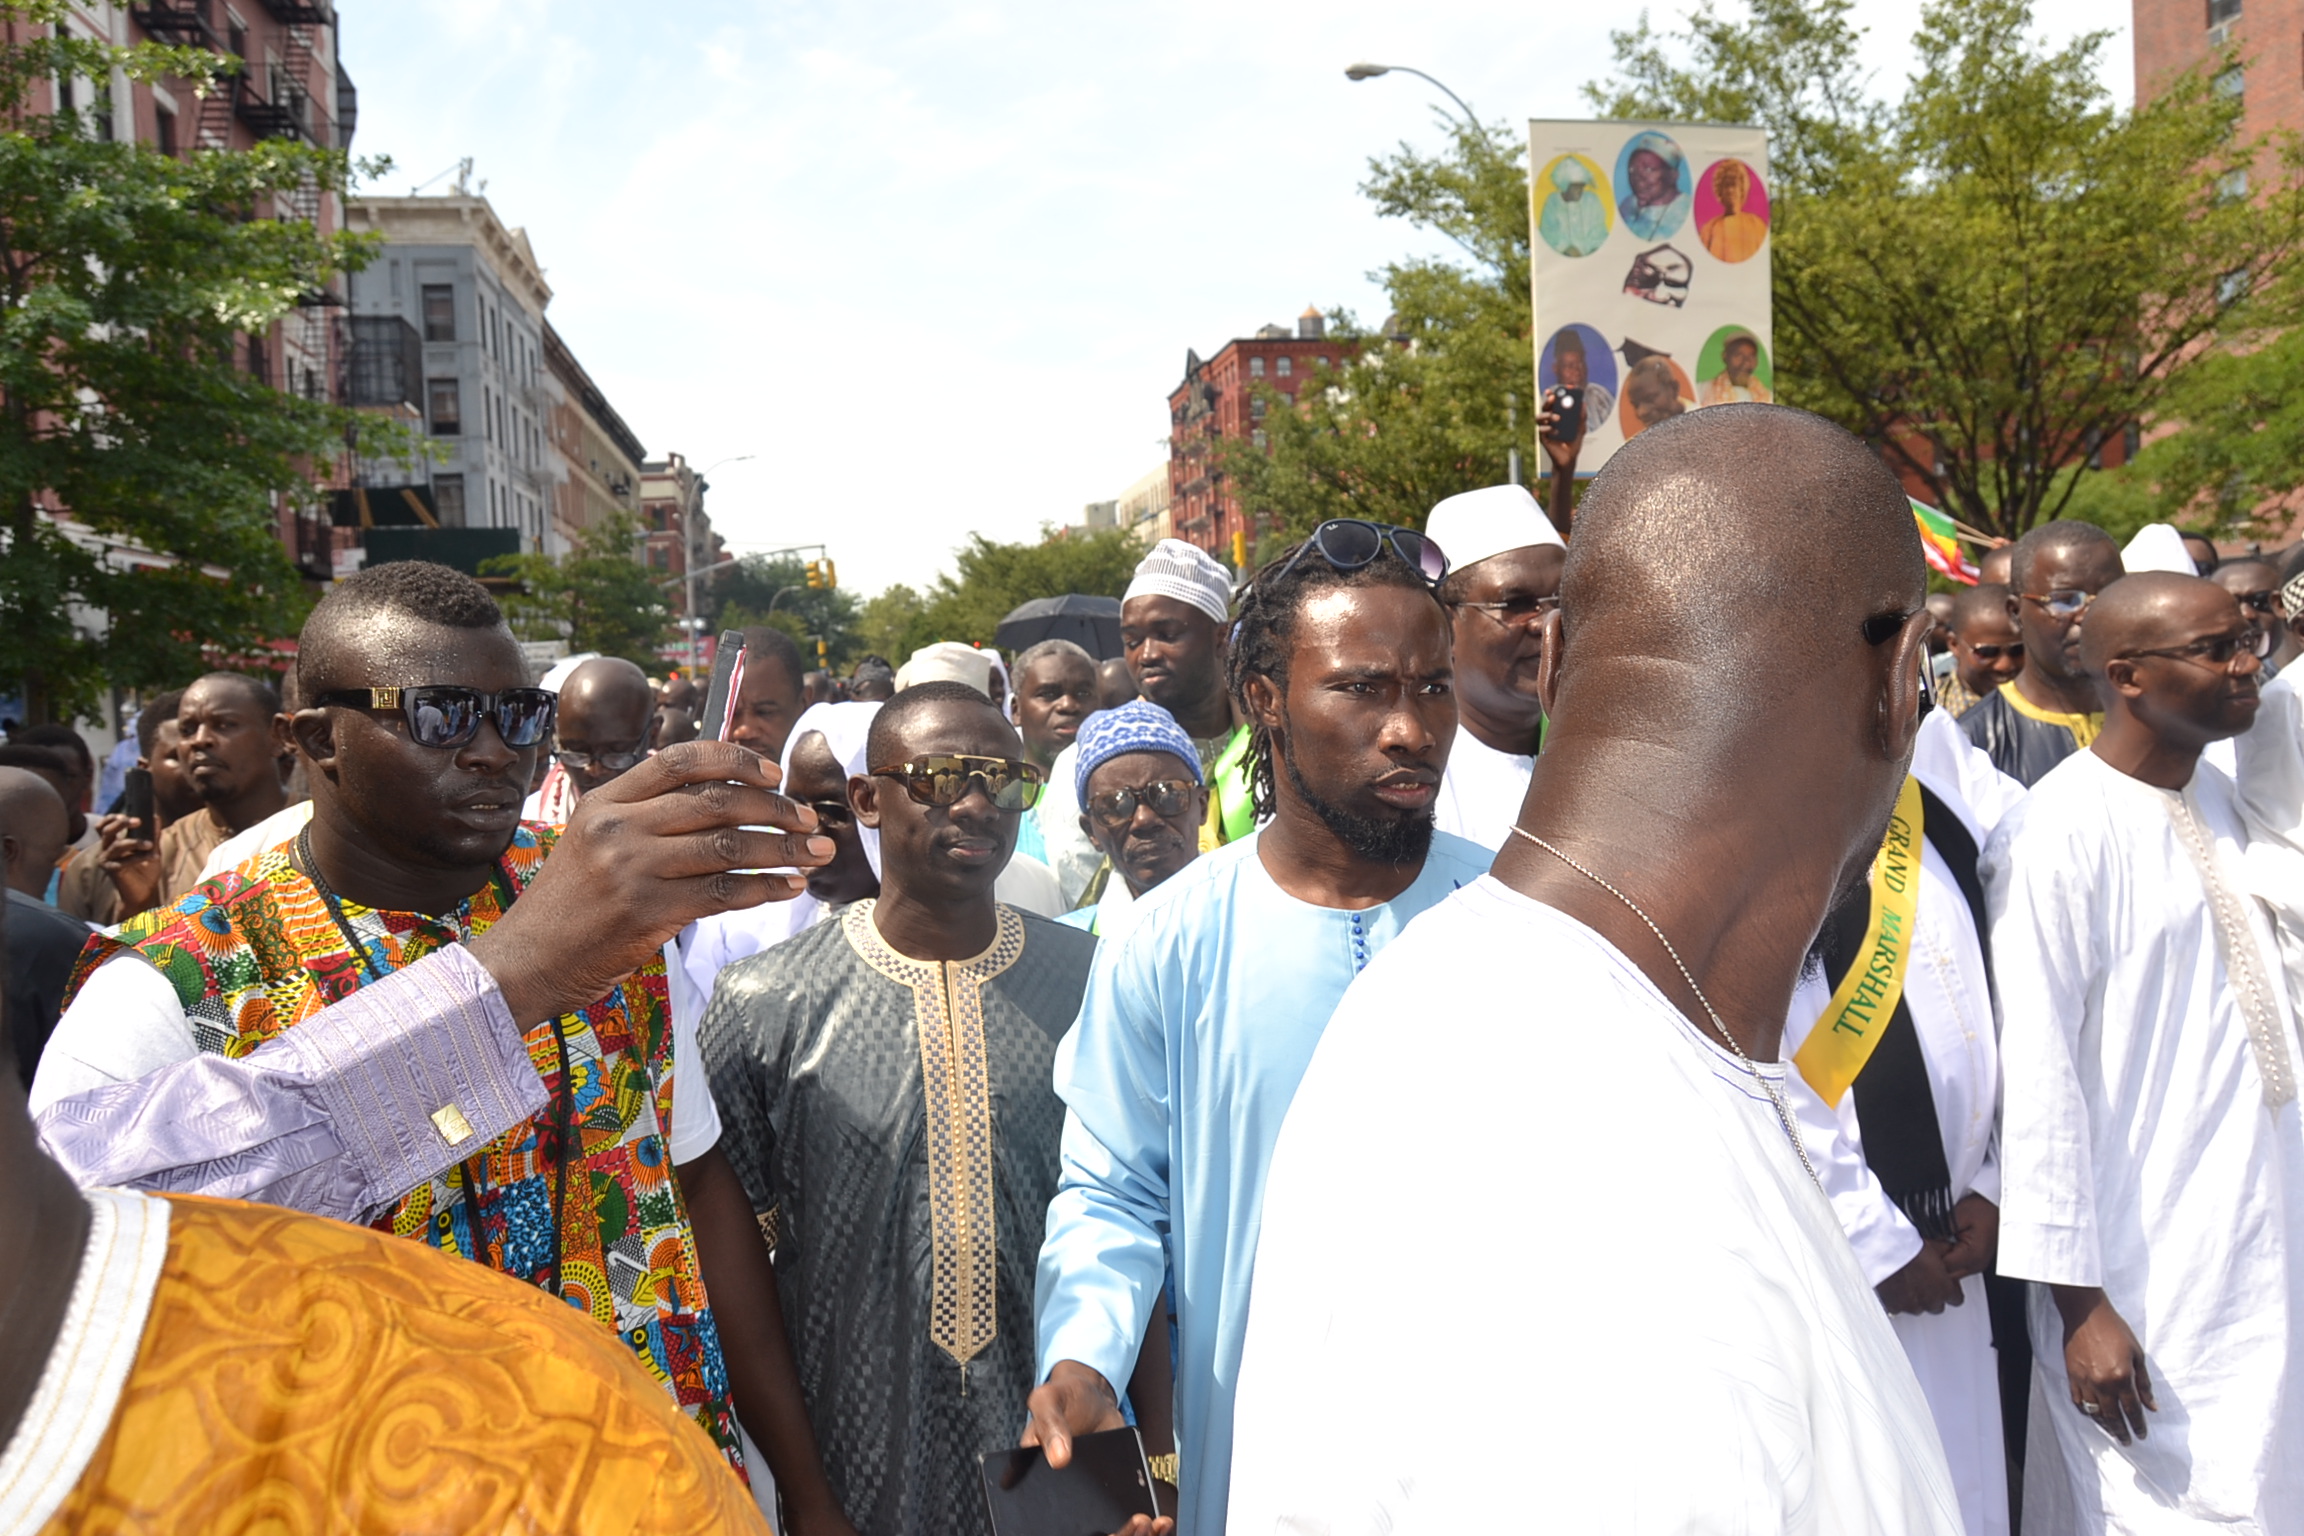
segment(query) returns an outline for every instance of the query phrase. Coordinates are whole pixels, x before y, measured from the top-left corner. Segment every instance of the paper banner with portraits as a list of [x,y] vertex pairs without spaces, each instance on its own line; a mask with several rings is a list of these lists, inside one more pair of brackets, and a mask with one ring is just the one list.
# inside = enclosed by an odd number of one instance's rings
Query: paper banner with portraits
[[1598,470],[1624,441],[1658,421],[1711,404],[1774,400],[1769,241],[1771,215],[1766,134],[1760,128],[1643,122],[1531,120],[1532,267],[1538,399],[1572,391],[1582,408],[1584,436],[1576,470],[1581,477]]

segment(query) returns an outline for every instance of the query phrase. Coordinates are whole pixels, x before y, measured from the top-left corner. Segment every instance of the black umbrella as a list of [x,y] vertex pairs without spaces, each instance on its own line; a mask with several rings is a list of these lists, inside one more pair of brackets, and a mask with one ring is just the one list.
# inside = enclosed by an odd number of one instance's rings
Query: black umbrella
[[1122,656],[1119,628],[1121,603],[1117,598],[1069,594],[1024,602],[1005,616],[996,630],[996,644],[1011,655],[1046,639],[1072,640],[1099,660]]

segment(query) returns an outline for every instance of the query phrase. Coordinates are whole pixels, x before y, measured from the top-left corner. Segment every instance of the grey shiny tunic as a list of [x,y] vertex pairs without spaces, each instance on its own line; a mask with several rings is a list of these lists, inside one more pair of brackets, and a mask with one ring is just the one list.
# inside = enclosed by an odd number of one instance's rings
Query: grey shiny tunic
[[1056,1188],[1064,1108],[1051,1086],[1054,1047],[1076,1017],[1095,941],[1079,931],[1001,908],[999,937],[981,957],[942,965],[900,957],[877,938],[869,901],[722,972],[700,1038],[725,1128],[722,1144],[759,1212],[775,1212],[778,1290],[812,1427],[843,1510],[865,1536],[962,1536],[987,1530],[976,1457],[1017,1441],[1034,1377],[1033,1283],[1048,1203]]

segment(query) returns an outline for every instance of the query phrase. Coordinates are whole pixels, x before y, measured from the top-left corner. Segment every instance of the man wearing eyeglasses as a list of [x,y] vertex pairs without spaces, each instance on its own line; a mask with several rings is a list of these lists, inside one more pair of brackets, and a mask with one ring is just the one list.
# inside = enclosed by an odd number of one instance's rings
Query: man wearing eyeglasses
[[2104,685],[2106,725],[2091,747],[2046,774],[1989,839],[1983,862],[2003,1030],[2001,1273],[2035,1281],[2029,1321],[2046,1408],[2033,1414],[2027,1527],[2088,1532],[2190,1529],[2304,1531],[2304,1121],[2299,1121],[2297,1036],[2271,930],[2248,885],[2249,837],[2231,780],[2202,758],[2204,747],[2248,730],[2259,712],[2259,663],[2267,638],[2229,594],[2198,578],[2152,571],[2110,584],[2088,614],[2083,660]]
[[2023,666],[2024,645],[2010,605],[2013,595],[2007,587],[1981,584],[1953,596],[1948,618],[1949,646],[1954,662],[1953,676],[1938,686],[1937,704],[1955,719],[1963,717],[1983,699],[2017,678]]
[[2274,636],[2274,650],[2266,659],[2262,671],[2263,680],[2268,681],[2280,670],[2274,663],[2281,653],[2286,631],[2278,597],[2282,583],[2278,567],[2272,561],[2255,558],[2243,558],[2217,564],[2212,571],[2204,571],[2202,576],[2232,594],[2250,621]]
[[2057,520],[2032,529],[2012,547],[2008,605],[2023,647],[2022,667],[2016,677],[1989,692],[1960,718],[1963,731],[1999,770],[2029,788],[2057,764],[2093,742],[2105,719],[2096,680],[2090,677],[2079,656],[2084,616],[2097,594],[2124,574],[2118,546],[2104,530],[2079,520]]
[[635,767],[648,756],[657,703],[646,675],[636,664],[619,658],[596,657],[581,664],[564,681],[558,693],[553,757],[578,799]]
[[1102,937],[1115,937],[1137,899],[1175,875],[1199,855],[1198,831],[1206,815],[1207,790],[1191,739],[1165,710],[1145,700],[1132,700],[1118,708],[1090,715],[1079,731],[1075,770],[1082,829],[1109,861],[1110,872],[1097,903],[1065,914],[1058,920]]
[[1452,567],[1438,594],[1450,613],[1459,722],[1435,812],[1436,826],[1494,851],[1502,846],[1520,812],[1541,740],[1545,716],[1537,692],[1544,615],[1555,606],[1566,545],[1526,488],[1505,484],[1451,496],[1433,507],[1425,533],[1448,554]]
[[[559,834],[519,820],[524,788],[555,717],[492,597],[472,578],[438,565],[399,561],[336,582],[300,634],[300,682],[310,692],[292,727],[313,787],[313,820],[296,836],[92,945],[31,1091],[31,1108],[107,1124],[105,1182],[258,1197],[376,1224],[530,1283],[610,1326],[736,1466],[741,1464],[726,1367],[695,1256],[699,1204],[734,1187],[690,1029],[673,1009],[661,950],[639,949],[551,1010],[493,1008],[462,956],[485,949],[498,922],[544,870]],[[404,1034],[331,1015],[331,1004],[437,959],[425,999],[446,1004],[394,1014]],[[741,868],[815,867],[834,852],[823,839],[724,832],[719,844]],[[622,932],[657,921],[624,905],[649,882],[610,863],[588,865],[593,909],[624,931],[591,947],[620,956]],[[811,826],[795,806],[755,799],[747,822]],[[255,1060],[279,1057],[260,1071],[204,1070],[204,1057]],[[716,1209],[750,1229],[741,1195]],[[727,888],[753,883],[722,871]]]
[[[994,885],[1042,784],[1014,729],[975,686],[942,680],[913,684],[879,707],[865,738],[866,770],[845,785],[857,820],[880,838],[879,896],[721,971],[701,1033],[729,1149],[751,1209],[773,1228],[773,1280],[744,1289],[773,1299],[764,1309],[721,1313],[733,1363],[758,1357],[751,1340],[769,1341],[779,1365],[771,1381],[736,1380],[748,1425],[766,1453],[795,1536],[968,1536],[988,1529],[976,1457],[1012,1439],[1033,1380],[1032,1263],[1057,1177],[1062,1106],[1052,1086],[1056,1046],[1076,1016],[1095,940],[997,901]],[[731,1223],[700,1234],[709,1277],[768,1272],[769,1248]]]

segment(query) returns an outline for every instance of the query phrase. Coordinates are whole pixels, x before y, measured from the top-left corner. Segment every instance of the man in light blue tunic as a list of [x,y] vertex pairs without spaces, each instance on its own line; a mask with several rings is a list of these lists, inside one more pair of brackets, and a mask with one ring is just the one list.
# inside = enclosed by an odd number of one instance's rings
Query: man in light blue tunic
[[1231,687],[1252,727],[1251,772],[1261,831],[1195,861],[1142,899],[1127,933],[1099,950],[1076,1028],[1056,1062],[1057,1089],[1067,1106],[1061,1178],[1039,1263],[1036,1302],[1040,1373],[1025,1442],[1045,1445],[1051,1464],[1068,1462],[1071,1436],[1121,1424],[1115,1384],[1127,1382],[1170,1270],[1176,1284],[1178,1465],[1154,1469],[1178,1485],[1185,1536],[1221,1532],[1229,1482],[1232,1403],[1269,1155],[1299,1080],[1336,1004],[1360,969],[1414,917],[1486,871],[1491,854],[1433,827],[1432,814],[1455,725],[1448,621],[1432,590],[1446,561],[1416,532],[1338,520],[1262,572],[1244,597],[1229,660]]

